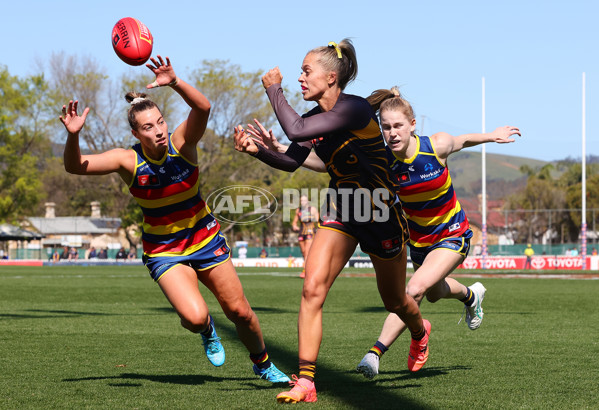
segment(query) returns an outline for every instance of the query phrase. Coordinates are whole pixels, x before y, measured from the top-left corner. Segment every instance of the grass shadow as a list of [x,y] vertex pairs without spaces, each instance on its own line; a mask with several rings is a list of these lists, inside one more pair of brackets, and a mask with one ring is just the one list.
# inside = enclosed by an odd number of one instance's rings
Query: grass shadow
[[[198,374],[176,375],[154,375],[134,373],[123,373],[116,376],[97,376],[78,378],[69,378],[61,380],[64,382],[78,382],[85,381],[108,380],[123,381],[119,383],[108,383],[112,386],[125,386],[130,387],[135,385],[128,381],[134,381],[143,380],[158,383],[184,385],[193,385],[191,386],[201,385],[207,383],[223,382],[225,380],[229,381],[233,378],[216,377],[208,375]],[[234,378],[240,382],[251,380],[249,378]]]

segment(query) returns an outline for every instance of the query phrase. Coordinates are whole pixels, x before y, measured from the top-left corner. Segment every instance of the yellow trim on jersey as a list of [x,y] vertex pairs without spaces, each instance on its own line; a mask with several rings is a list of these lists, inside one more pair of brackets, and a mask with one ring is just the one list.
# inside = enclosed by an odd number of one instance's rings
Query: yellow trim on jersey
[[406,159],[401,158],[398,154],[393,151],[392,152],[395,158],[396,158],[402,162],[408,164],[412,163],[416,158],[420,152],[420,138],[415,134],[416,141],[417,143],[415,153],[409,158],[404,158]]
[[191,254],[197,251],[208,244],[219,232],[218,231],[211,235],[199,243],[197,243],[187,248],[182,252],[164,252],[152,254],[145,254],[149,257],[159,257],[186,256]]
[[157,282],[166,274],[179,265],[183,265],[181,264],[175,264],[162,273],[155,281],[156,282]]
[[[143,145],[140,146],[145,157],[141,159],[146,160],[156,165],[162,165],[165,161],[168,156],[168,146],[165,152],[165,153],[161,159],[159,160],[154,160],[146,153],[144,148]],[[169,135],[169,139],[170,141],[170,137]]]
[[447,167],[447,164],[444,164],[439,157],[436,151],[436,149],[433,141],[431,137],[429,137],[430,144],[433,150],[435,157],[436,158],[438,163],[443,167]]
[[[171,145],[173,149],[178,155],[178,156],[184,160],[189,164],[195,167],[199,166],[198,165],[198,163],[195,163],[189,160],[182,154],[180,152],[176,147],[172,141],[172,133],[170,138],[171,140]],[[170,155],[173,156],[175,155]]]
[[461,211],[461,206],[459,202],[457,202],[456,207],[444,214],[429,218],[425,217],[421,217],[409,216],[409,220],[410,220],[421,226],[430,226],[443,224],[449,222],[453,216]]
[[402,202],[410,203],[411,202],[420,202],[433,200],[438,198],[445,194],[448,191],[452,184],[451,178],[449,174],[448,175],[446,182],[444,185],[435,190],[434,197],[431,191],[416,194],[408,195],[399,195]]
[[173,195],[163,198],[152,200],[148,200],[135,197],[135,198],[139,205],[145,208],[157,208],[165,206],[184,201],[193,197],[199,193],[199,187],[200,179],[198,178],[195,184],[187,190],[178,194]]
[[128,183],[128,188],[131,188],[133,185],[135,181],[137,173],[138,168],[143,164],[143,162],[140,164],[137,163],[138,153],[132,148],[129,149],[134,152],[134,157],[135,165],[133,171],[131,180],[129,184]]
[[143,222],[143,231],[146,233],[156,235],[165,235],[178,232],[184,229],[191,228],[195,226],[197,222],[209,214],[209,210],[207,206],[192,217],[180,220],[170,224],[153,226]]
[[357,240],[358,239],[348,233],[347,233],[338,229],[332,228],[333,227],[323,226],[320,222],[318,225],[319,230],[320,229],[325,229],[337,232],[342,234],[346,236],[355,240]]
[[377,123],[371,118],[369,124],[365,127],[361,129],[357,130],[350,130],[350,132],[358,137],[358,138],[363,139],[373,138],[380,135],[380,129]]

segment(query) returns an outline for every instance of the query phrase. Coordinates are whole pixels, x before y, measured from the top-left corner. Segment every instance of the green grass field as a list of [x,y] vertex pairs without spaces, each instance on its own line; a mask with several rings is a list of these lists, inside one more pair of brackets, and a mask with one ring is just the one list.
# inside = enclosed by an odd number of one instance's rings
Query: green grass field
[[[177,316],[142,266],[120,267],[5,267],[0,267],[0,409],[78,408],[200,409],[241,409],[280,408],[274,397],[284,389],[255,378],[248,355],[210,293],[203,289],[227,353],[226,365],[214,369],[205,358],[200,338],[181,328]],[[599,311],[595,305],[599,291],[598,280],[518,279],[480,279],[488,289],[484,303],[485,317],[482,327],[473,333],[459,320],[462,308],[457,301],[423,302],[422,313],[433,323],[428,364],[414,375],[406,370],[408,335],[404,334],[381,360],[381,374],[371,382],[355,372],[357,363],[376,340],[385,316],[373,277],[339,277],[325,304],[324,335],[317,371],[318,404],[299,404],[321,408],[375,409],[518,408],[599,408]],[[274,272],[247,269],[239,271],[247,296],[260,319],[271,358],[279,368],[289,374],[297,372],[297,344],[296,321],[302,282],[294,270],[278,269]],[[467,285],[479,279],[459,279]]]

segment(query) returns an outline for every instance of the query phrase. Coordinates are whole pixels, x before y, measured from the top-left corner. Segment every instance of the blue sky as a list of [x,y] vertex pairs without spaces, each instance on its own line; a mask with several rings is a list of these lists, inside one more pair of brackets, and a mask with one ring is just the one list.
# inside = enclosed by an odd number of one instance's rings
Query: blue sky
[[481,131],[481,78],[486,77],[486,131],[502,125],[518,125],[524,135],[516,143],[507,145],[487,144],[486,151],[549,161],[569,157],[580,158],[582,150],[582,72],[586,73],[586,117],[587,154],[599,155],[599,4],[594,0],[548,1],[414,1],[384,0],[376,2],[343,1],[303,2],[259,1],[113,1],[81,3],[62,1],[24,1],[4,3],[0,35],[3,40],[0,61],[12,75],[25,76],[37,72],[35,60],[45,60],[54,52],[94,57],[111,77],[132,69],[117,58],[110,43],[111,29],[119,18],[129,16],[138,18],[148,26],[155,39],[154,54],[169,55],[180,77],[206,59],[226,59],[248,71],[263,70],[280,66],[286,87],[296,88],[302,59],[309,49],[348,37],[352,38],[358,54],[359,72],[357,79],[345,92],[366,96],[374,90],[398,85],[406,98],[412,102],[418,122],[417,129],[427,135],[440,131],[456,134]]

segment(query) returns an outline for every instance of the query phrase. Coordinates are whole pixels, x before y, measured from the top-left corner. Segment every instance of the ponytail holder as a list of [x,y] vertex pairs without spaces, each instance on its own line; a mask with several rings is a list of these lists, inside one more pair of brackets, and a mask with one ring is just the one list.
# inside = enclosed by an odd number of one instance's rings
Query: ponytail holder
[[133,105],[137,104],[147,99],[143,97],[137,97],[133,99],[130,104]]
[[328,43],[329,48],[330,47],[334,47],[337,53],[338,58],[341,59],[342,59],[342,54],[341,50],[336,42],[331,41],[331,42]]

